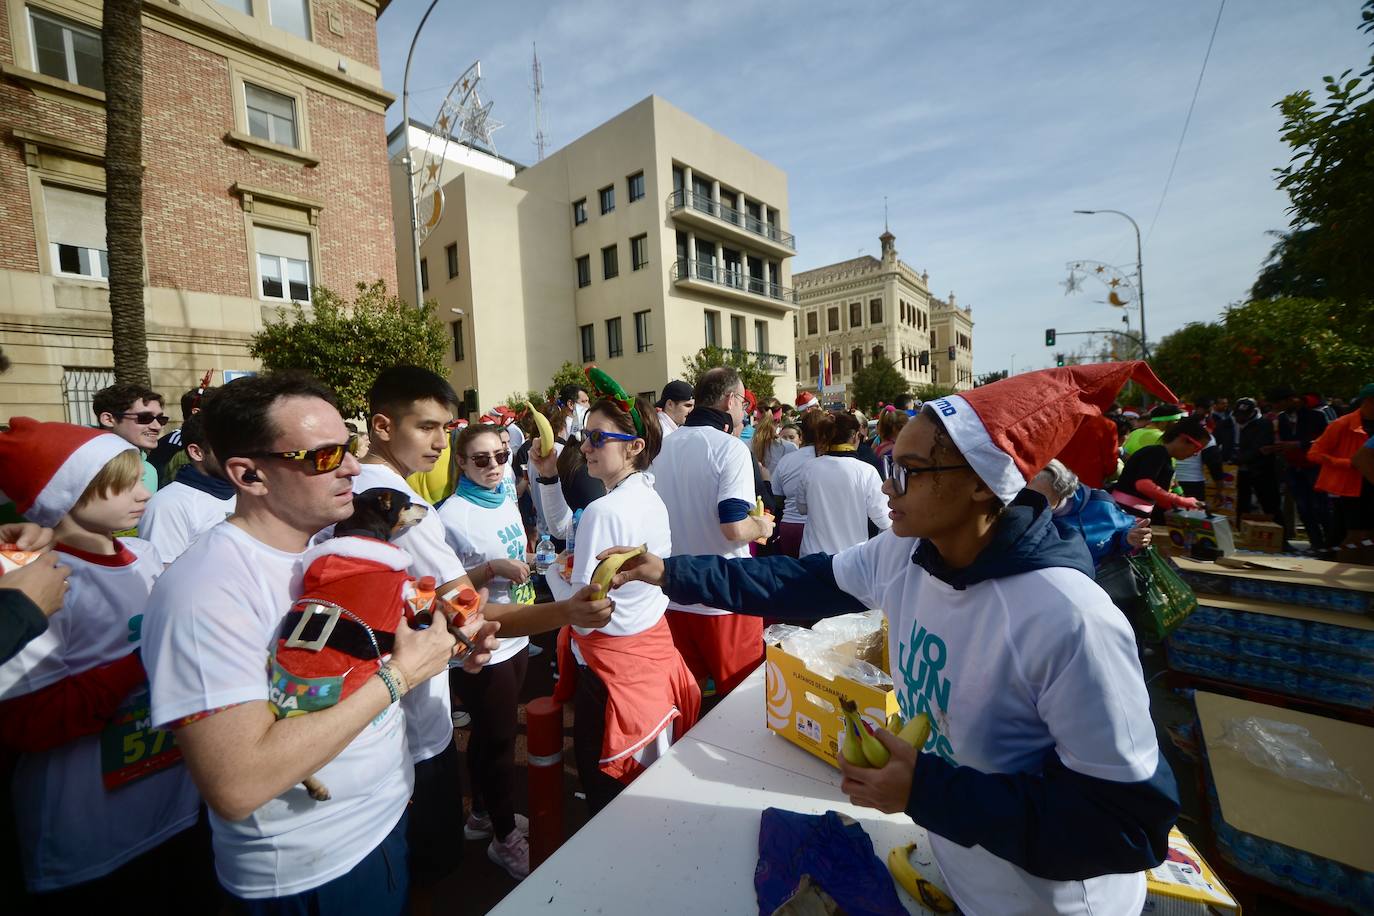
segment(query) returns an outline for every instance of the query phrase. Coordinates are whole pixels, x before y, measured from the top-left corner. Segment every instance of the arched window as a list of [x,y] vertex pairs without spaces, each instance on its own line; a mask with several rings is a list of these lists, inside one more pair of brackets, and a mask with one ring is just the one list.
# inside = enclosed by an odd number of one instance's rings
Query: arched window
[[875,345],[872,349],[873,360],[877,360],[883,357],[884,351],[882,345]]
[[818,353],[811,353],[809,359],[810,376],[814,379],[818,377],[820,373],[820,358]]
[[833,350],[830,355],[830,368],[832,379],[840,377],[841,371],[841,354],[839,350]]
[[851,371],[856,374],[863,368],[863,349],[855,347],[851,353]]

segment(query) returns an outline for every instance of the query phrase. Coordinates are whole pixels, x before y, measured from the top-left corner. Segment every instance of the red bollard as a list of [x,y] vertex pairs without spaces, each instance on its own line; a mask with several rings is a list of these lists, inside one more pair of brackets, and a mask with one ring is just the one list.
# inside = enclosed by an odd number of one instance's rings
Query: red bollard
[[530,868],[534,869],[556,851],[564,841],[563,730],[562,706],[551,697],[540,697],[526,704],[527,754],[529,813],[529,846]]

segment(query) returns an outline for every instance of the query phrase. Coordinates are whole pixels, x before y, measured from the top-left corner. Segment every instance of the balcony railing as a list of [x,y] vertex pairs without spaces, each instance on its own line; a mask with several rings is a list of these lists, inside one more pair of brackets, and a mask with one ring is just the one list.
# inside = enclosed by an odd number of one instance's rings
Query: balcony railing
[[796,302],[794,290],[769,282],[762,278],[747,274],[739,267],[732,264],[720,265],[713,261],[678,259],[671,269],[671,279],[675,282],[686,280],[696,280],[722,286],[787,303]]
[[752,357],[759,368],[774,374],[787,374],[788,355],[783,354],[776,354],[758,351],[744,351],[748,356]]
[[710,197],[698,194],[688,189],[680,189],[673,192],[668,199],[668,208],[671,213],[688,208],[714,217],[724,222],[738,226],[750,233],[761,237],[795,251],[795,236],[791,233],[780,230],[777,226],[717,201]]

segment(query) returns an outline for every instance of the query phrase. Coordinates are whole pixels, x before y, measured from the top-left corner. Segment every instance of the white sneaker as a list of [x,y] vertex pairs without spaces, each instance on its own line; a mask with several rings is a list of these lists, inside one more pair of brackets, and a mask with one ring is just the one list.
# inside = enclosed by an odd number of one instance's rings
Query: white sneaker
[[520,830],[516,828],[505,841],[493,839],[487,848],[488,858],[494,863],[502,867],[510,876],[518,881],[529,875],[529,850],[527,837]]
[[452,724],[454,728],[462,728],[471,725],[471,715],[462,709],[453,709],[451,717]]
[[[464,826],[464,835],[466,840],[477,840],[491,837],[493,833],[493,826],[489,814],[483,812],[479,814],[475,812],[467,817]],[[526,817],[517,813],[514,817],[516,831],[528,837],[529,822]]]

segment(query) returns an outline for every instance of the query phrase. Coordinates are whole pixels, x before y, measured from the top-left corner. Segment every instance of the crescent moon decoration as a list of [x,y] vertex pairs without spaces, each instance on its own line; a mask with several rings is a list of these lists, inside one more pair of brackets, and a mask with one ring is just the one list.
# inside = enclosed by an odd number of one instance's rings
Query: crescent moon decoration
[[1131,277],[1113,265],[1092,261],[1073,261],[1066,264],[1069,274],[1068,279],[1059,284],[1065,287],[1065,294],[1082,291],[1085,278],[1091,277],[1103,283],[1109,290],[1107,304],[1122,308],[1138,306],[1138,291]]
[[504,125],[490,117],[493,102],[483,103],[478,92],[481,79],[480,60],[475,62],[452,84],[433,121],[435,134],[442,136],[442,144],[427,144],[416,174],[421,177],[416,187],[416,202],[419,219],[419,242],[423,242],[441,219],[444,207],[444,198],[442,193],[443,169],[449,144],[454,141],[495,154],[496,150],[490,134]]

